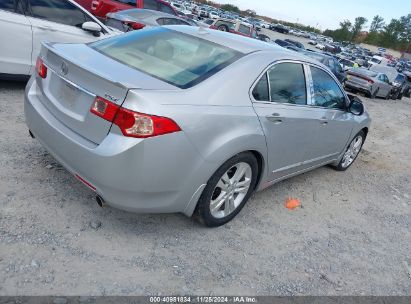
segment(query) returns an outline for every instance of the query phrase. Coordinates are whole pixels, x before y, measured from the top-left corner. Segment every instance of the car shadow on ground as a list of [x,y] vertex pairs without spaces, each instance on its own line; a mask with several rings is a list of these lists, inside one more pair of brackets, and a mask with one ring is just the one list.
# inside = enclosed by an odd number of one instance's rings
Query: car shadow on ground
[[16,81],[0,80],[0,89],[15,90],[24,89],[27,84],[27,81]]

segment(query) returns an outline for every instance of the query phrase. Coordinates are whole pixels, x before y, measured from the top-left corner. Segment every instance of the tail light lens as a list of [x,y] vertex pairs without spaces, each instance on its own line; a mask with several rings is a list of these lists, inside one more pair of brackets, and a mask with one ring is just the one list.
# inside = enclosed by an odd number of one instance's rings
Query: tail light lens
[[96,97],[92,106],[90,110],[91,112],[92,113],[108,121],[113,122],[113,121],[118,110],[119,106],[108,101],[100,97]]
[[128,22],[128,26],[130,27],[134,30],[138,30],[143,28],[147,25],[141,23],[135,22]]
[[39,76],[44,79],[47,77],[47,68],[44,64],[43,60],[39,57],[38,56],[36,63],[36,70]]
[[168,134],[181,131],[180,127],[171,119],[163,117],[135,112],[121,107],[101,97],[97,97],[94,102],[90,110],[90,112],[104,119],[113,123],[119,127],[124,136],[140,138],[144,138]]
[[168,118],[145,114],[132,111],[122,108],[120,108],[115,118],[114,122],[122,131],[123,135],[132,137],[143,138],[167,134],[176,132],[181,131],[180,127],[172,120]]

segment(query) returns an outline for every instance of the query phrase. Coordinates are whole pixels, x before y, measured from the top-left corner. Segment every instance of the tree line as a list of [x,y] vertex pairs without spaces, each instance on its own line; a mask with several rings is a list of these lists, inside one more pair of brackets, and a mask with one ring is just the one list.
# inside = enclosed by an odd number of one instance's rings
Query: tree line
[[364,31],[368,21],[365,17],[359,17],[355,18],[354,23],[347,19],[339,23],[340,27],[336,30],[328,30],[324,31],[324,35],[330,36],[337,41],[362,42],[382,47],[394,49],[403,52],[411,53],[411,14],[396,19],[392,19],[389,23],[385,22],[384,18],[378,15],[374,16],[370,24],[368,32]]

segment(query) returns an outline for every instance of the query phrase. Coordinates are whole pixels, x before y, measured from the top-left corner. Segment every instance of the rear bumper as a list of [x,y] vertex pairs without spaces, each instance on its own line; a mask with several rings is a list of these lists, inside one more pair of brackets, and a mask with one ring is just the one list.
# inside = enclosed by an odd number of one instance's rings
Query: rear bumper
[[116,133],[115,127],[99,145],[93,143],[69,129],[52,115],[43,105],[37,96],[38,91],[36,82],[30,81],[27,86],[25,97],[25,108],[26,123],[33,134],[50,153],[58,161],[69,171],[80,179],[105,200],[108,205],[128,211],[146,213],[158,213],[181,212],[190,216],[204,186],[203,177],[199,173],[204,165],[204,161],[182,132],[146,139],[128,138]]
[[345,82],[345,87],[366,93],[371,94],[372,87],[370,86],[364,86],[360,84],[353,82],[347,79]]

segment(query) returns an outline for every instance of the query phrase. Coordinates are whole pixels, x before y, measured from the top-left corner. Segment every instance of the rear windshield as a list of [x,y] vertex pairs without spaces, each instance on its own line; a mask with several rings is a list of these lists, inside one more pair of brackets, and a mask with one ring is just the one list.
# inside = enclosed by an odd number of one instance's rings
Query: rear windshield
[[171,84],[183,89],[191,87],[210,77],[240,58],[243,54],[239,52],[212,42],[166,28],[162,27],[157,27],[144,30],[134,31],[127,34],[91,43],[89,46],[101,53],[131,67]]

